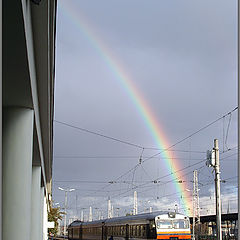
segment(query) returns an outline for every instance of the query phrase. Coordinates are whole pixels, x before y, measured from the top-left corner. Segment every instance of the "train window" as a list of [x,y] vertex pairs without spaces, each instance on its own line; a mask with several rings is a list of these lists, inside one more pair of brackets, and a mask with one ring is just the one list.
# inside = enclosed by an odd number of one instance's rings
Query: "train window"
[[158,220],[157,223],[157,228],[160,229],[169,229],[173,227],[172,225],[172,221],[170,220]]
[[142,228],[141,227],[143,226],[139,226],[139,236],[142,236]]
[[132,228],[132,236],[135,236],[135,225],[133,225]]
[[125,236],[126,234],[126,226],[123,226],[123,230],[122,235]]
[[139,236],[139,226],[136,226],[136,236]]
[[140,236],[144,237],[142,236],[144,236],[143,225],[141,225],[140,228]]
[[143,235],[141,236],[146,237],[147,235],[147,230],[146,225],[143,225]]
[[188,220],[180,219],[178,220],[173,220],[173,228],[178,229],[184,229],[189,228],[189,221]]
[[73,228],[73,238],[76,239],[74,238],[78,239],[79,237],[79,229],[77,228]]
[[73,238],[73,229],[69,229],[69,234],[70,238]]

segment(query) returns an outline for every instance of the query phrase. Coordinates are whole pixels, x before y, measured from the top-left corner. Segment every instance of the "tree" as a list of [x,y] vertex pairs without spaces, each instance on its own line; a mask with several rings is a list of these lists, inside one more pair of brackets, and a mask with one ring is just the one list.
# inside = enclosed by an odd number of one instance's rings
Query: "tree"
[[60,211],[60,207],[55,208],[54,209],[51,205],[50,210],[48,214],[48,220],[49,222],[53,222],[55,223],[54,228],[48,229],[48,233],[50,233],[50,232],[54,234],[55,237],[57,235],[58,227],[58,220],[62,220],[62,215],[66,213]]

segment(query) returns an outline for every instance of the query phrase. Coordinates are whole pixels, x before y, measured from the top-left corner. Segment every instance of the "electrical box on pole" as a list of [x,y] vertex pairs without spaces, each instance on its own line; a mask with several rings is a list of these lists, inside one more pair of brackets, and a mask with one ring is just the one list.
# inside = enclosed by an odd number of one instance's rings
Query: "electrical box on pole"
[[214,167],[216,163],[215,158],[215,150],[208,150],[207,153],[207,158],[206,165],[209,167]]

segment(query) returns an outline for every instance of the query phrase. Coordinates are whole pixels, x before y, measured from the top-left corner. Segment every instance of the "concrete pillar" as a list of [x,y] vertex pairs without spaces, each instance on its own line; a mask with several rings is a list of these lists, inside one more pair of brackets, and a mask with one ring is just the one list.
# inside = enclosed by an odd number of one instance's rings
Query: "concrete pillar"
[[3,196],[2,200],[3,208],[3,214],[2,218],[3,224],[3,240],[30,240],[31,201],[31,191],[32,169],[32,156],[33,134],[33,110],[25,108],[16,108],[10,107],[3,109]]
[[31,208],[31,239],[38,240],[42,239],[40,238],[42,229],[41,228],[41,188],[40,190],[41,184],[41,167],[39,166],[33,166],[32,171],[32,189]]

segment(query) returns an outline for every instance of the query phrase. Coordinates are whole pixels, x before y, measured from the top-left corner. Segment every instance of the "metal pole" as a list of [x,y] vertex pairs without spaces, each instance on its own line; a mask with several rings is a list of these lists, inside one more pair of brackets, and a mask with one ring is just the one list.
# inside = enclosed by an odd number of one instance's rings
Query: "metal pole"
[[195,172],[194,170],[193,185],[193,194],[192,198],[193,204],[193,217],[192,232],[192,239],[195,240],[195,218],[196,208],[195,193],[196,189],[195,188]]
[[217,232],[217,240],[222,240],[221,220],[221,206],[220,189],[220,168],[219,155],[219,151],[218,140],[216,139],[214,139],[214,143],[215,159],[215,167],[214,165],[215,171],[215,182],[216,200],[216,214]]
[[78,199],[78,195],[76,193],[76,216],[78,220],[78,209],[77,205]]
[[65,190],[65,211],[64,224],[64,237],[66,234],[66,226],[67,214],[66,210],[67,206],[67,190]]
[[108,202],[108,218],[111,218],[111,201],[109,197]]
[[84,221],[84,217],[83,210],[81,210],[81,221],[83,222]]

